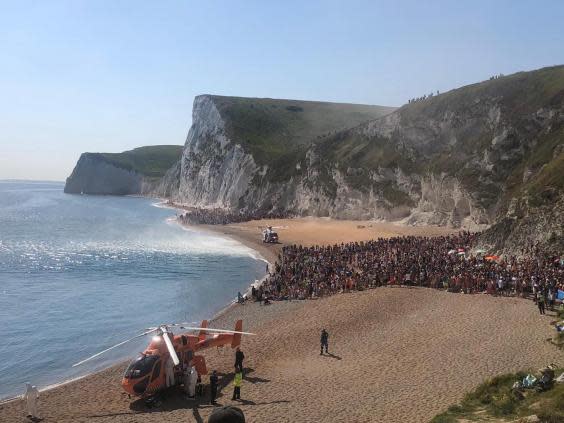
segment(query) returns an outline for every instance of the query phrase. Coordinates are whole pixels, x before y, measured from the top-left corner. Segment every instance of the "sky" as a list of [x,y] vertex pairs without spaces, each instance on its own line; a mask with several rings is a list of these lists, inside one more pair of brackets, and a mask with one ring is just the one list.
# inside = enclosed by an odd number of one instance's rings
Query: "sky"
[[322,1],[168,0],[0,1],[0,179],[65,180],[82,152],[118,152],[145,145],[184,143],[191,121],[192,101],[197,94],[210,94],[299,99],[400,106],[412,97],[438,90],[443,91],[487,79],[493,74],[505,74],[564,63],[564,1],[397,1]]

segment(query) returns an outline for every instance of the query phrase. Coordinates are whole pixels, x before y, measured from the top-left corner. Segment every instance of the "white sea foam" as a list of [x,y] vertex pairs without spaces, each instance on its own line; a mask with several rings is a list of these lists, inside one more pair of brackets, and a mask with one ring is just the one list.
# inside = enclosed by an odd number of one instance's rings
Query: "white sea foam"
[[[133,355],[145,346],[143,339],[137,344],[132,343],[83,368],[69,368],[69,362],[102,350],[145,327],[163,322],[206,318],[231,300],[234,294],[262,275],[264,267],[247,258],[261,259],[256,252],[232,239],[195,229],[182,228],[174,218],[174,211],[152,208],[148,199],[65,195],[62,190],[39,192],[25,184],[17,195],[3,195],[7,185],[0,186],[0,317],[5,324],[6,340],[0,347],[4,362],[0,369],[0,398],[19,394],[22,379],[43,386],[82,375]],[[32,351],[24,348],[26,339],[32,339],[37,348]],[[40,205],[39,209],[29,208],[30,204]]]
[[[253,259],[268,262],[259,252],[231,238],[205,232],[199,230],[195,228],[185,226],[180,224],[175,216],[167,217],[167,223],[176,225],[185,231],[189,232],[195,236],[194,240],[201,244],[192,246],[196,249],[188,251],[193,252],[215,254],[217,253],[236,256],[247,256]],[[152,203],[153,207],[169,209],[181,212],[185,210],[169,205],[164,200],[158,202]]]

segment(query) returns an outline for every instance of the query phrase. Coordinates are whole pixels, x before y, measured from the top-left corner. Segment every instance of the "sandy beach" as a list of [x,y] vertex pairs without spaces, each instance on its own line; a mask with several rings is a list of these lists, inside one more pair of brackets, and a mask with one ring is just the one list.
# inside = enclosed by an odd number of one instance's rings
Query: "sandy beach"
[[[397,223],[370,221],[336,220],[324,218],[306,217],[308,218],[282,219],[269,219],[224,225],[198,225],[197,228],[207,230],[228,236],[260,252],[262,256],[271,263],[275,261],[283,245],[300,244],[305,246],[320,245],[327,245],[350,242],[364,241],[380,237],[384,238],[407,235],[422,236],[439,236],[459,232],[450,228],[434,226],[408,226]],[[280,240],[280,244],[266,244],[262,242],[261,233],[266,226],[272,226],[274,230],[278,232]]]
[[[232,308],[213,323],[217,327],[231,326],[235,319],[243,317],[246,329],[256,332],[258,336],[244,338],[242,346],[246,356],[247,375],[243,383],[241,406],[250,422],[346,421],[351,422],[424,422],[461,398],[468,391],[488,377],[504,372],[527,368],[535,369],[550,362],[562,363],[563,354],[546,341],[553,329],[549,326],[550,316],[540,317],[530,301],[481,295],[451,294],[428,289],[378,288],[369,291],[338,295],[314,301],[279,302],[267,307],[252,303]],[[142,422],[205,421],[213,408],[202,402],[191,403],[174,390],[159,409],[147,410],[141,401],[130,400],[119,386],[124,366],[120,365],[77,381],[43,393],[39,410],[45,422]],[[219,404],[231,404],[233,350],[206,352],[208,366],[221,372],[223,387],[219,399]],[[20,401],[4,404],[0,410],[0,422],[23,421]],[[325,326],[330,334],[330,356],[319,356],[319,331]]]
[[[247,372],[241,390],[243,402],[231,401],[234,353],[231,349],[205,351],[208,369],[217,369],[221,375],[219,404],[236,404],[242,408],[249,422],[424,422],[462,398],[464,394],[487,378],[504,372],[538,368],[549,363],[564,364],[564,353],[546,341],[552,335],[551,316],[540,316],[533,303],[528,300],[477,295],[453,294],[430,289],[385,287],[307,301],[276,302],[268,306],[251,303],[230,307],[212,323],[212,327],[231,327],[236,319],[243,318],[245,328],[258,334],[254,337],[245,337],[242,344]],[[205,422],[213,409],[204,399],[189,403],[178,390],[170,390],[160,408],[147,409],[142,401],[131,399],[121,389],[120,383],[125,363],[42,393],[39,411],[45,422]],[[232,237],[254,248],[272,263],[283,243],[325,244],[404,234],[437,235],[449,232],[443,228],[416,228],[370,222],[331,221],[322,219],[296,219],[253,222],[208,228]],[[24,422],[21,401],[14,401],[0,405],[0,422]],[[282,244],[274,245],[261,244],[259,226],[265,225],[278,227]],[[329,356],[319,356],[319,334],[322,328],[329,330]]]

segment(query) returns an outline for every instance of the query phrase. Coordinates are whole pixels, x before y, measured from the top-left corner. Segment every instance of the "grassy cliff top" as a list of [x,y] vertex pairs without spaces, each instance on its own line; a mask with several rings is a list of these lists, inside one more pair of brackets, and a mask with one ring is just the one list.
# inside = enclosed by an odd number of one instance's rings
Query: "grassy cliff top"
[[157,145],[153,146],[144,146],[120,153],[89,153],[87,154],[95,155],[104,160],[116,166],[124,169],[131,170],[148,177],[162,177],[166,172],[170,168],[180,159],[183,150],[183,146],[179,145]]
[[533,113],[543,107],[560,105],[564,97],[564,65],[558,65],[530,71],[524,71],[468,85],[419,101],[405,105],[399,111],[406,118],[436,117],[448,111],[458,111],[466,109],[470,109],[486,98],[498,99],[499,103],[506,115],[518,116]]
[[396,108],[390,107],[353,104],[262,98],[225,97],[212,95],[211,97],[225,122],[229,135],[235,142],[240,143],[245,150],[251,153],[259,164],[267,164],[271,165],[277,160],[284,156],[305,148],[322,136],[357,126],[362,123],[390,113]]

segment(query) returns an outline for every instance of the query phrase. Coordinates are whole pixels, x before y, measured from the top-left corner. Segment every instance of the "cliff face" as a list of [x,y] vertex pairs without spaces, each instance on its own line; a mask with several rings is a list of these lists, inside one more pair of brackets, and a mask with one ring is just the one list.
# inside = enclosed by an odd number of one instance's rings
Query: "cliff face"
[[246,154],[240,145],[234,142],[227,136],[224,122],[212,98],[208,96],[200,96],[195,99],[193,109],[193,124],[188,135],[181,161],[179,186],[177,198],[194,206],[209,207],[235,208],[239,206],[239,199],[243,197],[258,169],[251,154]]
[[[307,102],[286,106],[283,99],[262,103],[257,99],[235,99],[212,96],[198,96],[194,102],[193,123],[187,138],[180,165],[178,187],[168,190],[176,201],[200,207],[221,207],[246,211],[281,211],[292,214],[355,218],[403,219],[410,224],[434,224],[479,229],[511,218],[511,233],[522,233],[526,217],[542,223],[548,195],[542,194],[546,189],[556,192],[553,199],[562,193],[564,137],[564,66],[517,74],[461,88],[406,105],[396,110],[381,108],[377,115],[364,123],[341,121],[341,128],[324,126],[324,120],[335,122],[329,113],[343,113],[332,109],[312,112]],[[516,217],[511,215],[516,203],[521,213]],[[562,214],[552,216],[562,224]],[[516,244],[520,238],[509,238]]]
[[178,185],[179,177],[179,165],[174,166],[175,163],[179,163],[182,147],[164,145],[143,147],[121,153],[83,153],[79,159],[72,173],[67,180],[64,189],[65,193],[77,193],[107,195],[150,195],[167,196],[172,195],[174,187]]
[[205,95],[195,98],[193,110],[193,123],[187,138],[181,162],[179,189],[173,197],[176,201],[199,207],[221,207],[230,209],[271,211],[276,210],[305,214],[311,209],[313,214],[326,214],[330,212],[312,204],[316,189],[304,183],[301,159],[305,157],[314,140],[333,132],[357,125],[366,120],[386,114],[395,109],[386,107],[283,100],[232,98]]
[[114,165],[102,159],[99,155],[90,153],[83,153],[69,178],[67,179],[64,190],[65,193],[79,193],[103,195],[124,195],[141,194],[143,185],[142,176],[134,171],[121,168]]

